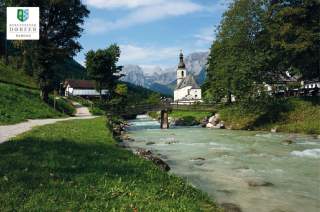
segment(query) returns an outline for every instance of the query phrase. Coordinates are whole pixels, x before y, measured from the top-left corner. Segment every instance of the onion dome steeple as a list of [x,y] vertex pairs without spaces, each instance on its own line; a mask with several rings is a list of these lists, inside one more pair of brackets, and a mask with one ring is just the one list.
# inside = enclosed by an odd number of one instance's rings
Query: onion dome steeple
[[180,61],[178,67],[180,69],[185,69],[186,67],[185,63],[184,62],[184,56],[182,52],[182,50],[180,50]]

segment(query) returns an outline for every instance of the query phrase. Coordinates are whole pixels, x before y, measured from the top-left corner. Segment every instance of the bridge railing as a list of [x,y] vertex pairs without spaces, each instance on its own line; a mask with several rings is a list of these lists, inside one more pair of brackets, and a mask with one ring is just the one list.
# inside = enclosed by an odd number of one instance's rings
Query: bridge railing
[[131,105],[124,107],[119,107],[109,108],[109,112],[121,115],[129,115],[138,114],[156,111],[167,110],[184,110],[201,111],[215,112],[217,105],[207,104],[191,104],[187,105],[179,104],[175,104],[164,102],[163,103],[157,104],[143,104]]
[[216,110],[218,106],[219,105],[207,104],[191,104],[187,105],[183,104],[172,103],[171,105],[171,109],[176,110],[186,110],[201,111],[205,111],[212,112]]

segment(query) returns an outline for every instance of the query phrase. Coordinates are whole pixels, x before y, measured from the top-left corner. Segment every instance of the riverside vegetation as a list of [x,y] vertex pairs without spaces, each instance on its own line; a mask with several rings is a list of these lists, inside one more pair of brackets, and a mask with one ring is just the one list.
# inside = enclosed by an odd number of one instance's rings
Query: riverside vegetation
[[104,117],[91,120],[80,120],[64,122],[36,128],[30,132],[24,134],[15,139],[0,145],[0,211],[22,210],[26,211],[33,210],[45,211],[56,210],[95,210],[118,211],[219,211],[206,195],[188,185],[181,179],[163,172],[151,162],[142,159],[123,149],[117,147],[110,131],[106,129]]
[[[316,97],[294,98],[287,98],[277,99],[269,97],[262,101],[261,100],[248,103],[237,103],[226,105],[220,105],[214,108],[212,112],[199,112],[180,110],[173,110],[170,114],[171,119],[175,125],[192,126],[201,124],[203,120],[206,120],[215,113],[220,113],[220,119],[224,121],[224,123],[228,129],[241,130],[265,130],[269,131],[273,129],[278,132],[298,133],[309,134],[320,134],[320,98]],[[159,119],[159,113],[153,112],[148,113],[152,118]]]

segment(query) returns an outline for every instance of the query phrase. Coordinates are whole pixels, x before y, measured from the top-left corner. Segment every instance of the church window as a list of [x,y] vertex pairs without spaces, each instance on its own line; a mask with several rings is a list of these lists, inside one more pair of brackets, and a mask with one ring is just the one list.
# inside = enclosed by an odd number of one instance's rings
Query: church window
[[184,71],[181,72],[182,77],[184,77]]

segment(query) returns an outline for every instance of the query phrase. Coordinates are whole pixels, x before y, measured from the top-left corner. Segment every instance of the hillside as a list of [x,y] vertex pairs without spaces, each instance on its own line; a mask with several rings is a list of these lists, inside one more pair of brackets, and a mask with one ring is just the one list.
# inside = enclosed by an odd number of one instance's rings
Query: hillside
[[28,119],[47,118],[59,117],[63,116],[63,114],[55,110],[51,107],[42,101],[39,97],[39,91],[20,87],[15,85],[0,83],[0,125],[18,123],[24,121]]
[[[24,72],[25,71],[18,70],[10,66],[7,66],[0,62],[0,125],[19,123],[28,119],[49,118],[63,117],[65,114],[69,115],[73,115],[75,111],[74,107],[67,101],[63,99],[58,99],[56,103],[57,111],[50,106],[53,105],[53,99],[51,96],[49,105],[45,103],[40,99],[38,87],[35,79]],[[72,75],[83,76],[84,70],[82,66],[70,59],[65,65],[66,69],[71,71],[67,74],[65,74],[66,77]]]
[[36,82],[33,77],[29,76],[22,71],[20,70],[15,69],[9,66],[5,66],[0,60],[0,82],[12,84],[23,87],[28,88],[32,88],[34,89],[38,87]]
[[[36,81],[33,77],[28,75],[23,71],[10,66],[4,65],[0,60],[0,82],[12,84],[27,88],[38,88],[37,82]],[[57,65],[56,68],[59,72],[59,78],[64,79],[70,78],[77,79],[86,79],[86,72],[84,67],[79,64],[79,63],[72,59],[66,59],[65,63],[62,65]]]

